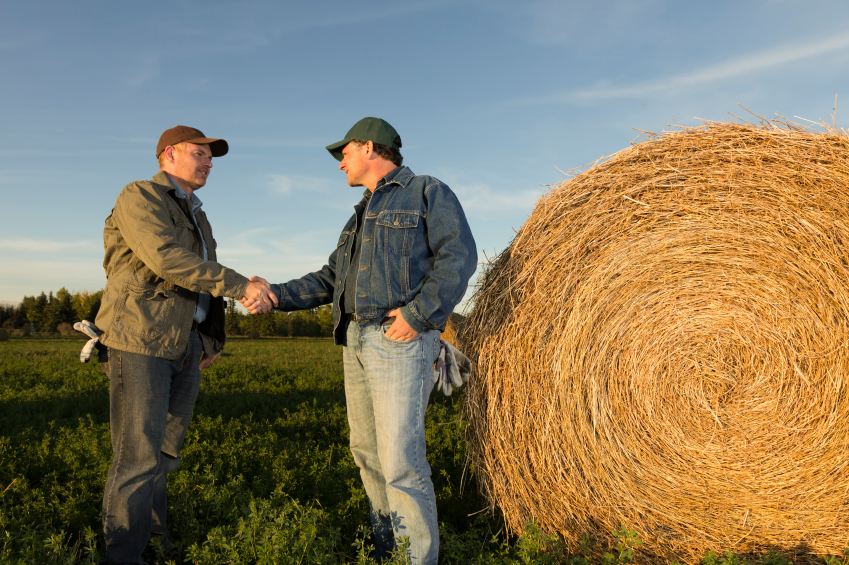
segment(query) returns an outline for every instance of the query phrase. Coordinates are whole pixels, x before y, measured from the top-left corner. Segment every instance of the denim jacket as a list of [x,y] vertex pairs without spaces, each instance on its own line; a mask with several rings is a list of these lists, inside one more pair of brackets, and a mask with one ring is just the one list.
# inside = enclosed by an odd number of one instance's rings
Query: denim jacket
[[381,321],[392,309],[399,308],[405,321],[418,332],[428,329],[443,329],[450,314],[463,297],[477,262],[476,245],[460,203],[447,185],[432,177],[415,175],[406,167],[399,167],[379,182],[370,200],[362,199],[354,208],[363,208],[362,250],[356,280],[346,281],[354,236],[357,231],[357,212],[348,220],[326,265],[320,270],[282,284],[272,286],[279,300],[277,310],[286,311],[308,309],[332,302],[335,344],[342,344],[345,328],[341,326],[340,297],[343,291],[355,294],[357,323],[362,327]]

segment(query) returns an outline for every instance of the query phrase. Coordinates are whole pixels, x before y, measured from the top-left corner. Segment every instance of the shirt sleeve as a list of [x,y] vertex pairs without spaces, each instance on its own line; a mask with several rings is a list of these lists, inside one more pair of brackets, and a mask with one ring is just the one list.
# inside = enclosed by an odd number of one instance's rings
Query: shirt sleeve
[[162,200],[162,195],[151,189],[145,189],[141,183],[134,183],[125,187],[117,201],[112,215],[117,227],[130,248],[144,264],[160,277],[174,284],[193,291],[239,299],[243,297],[248,281],[246,277],[216,262],[204,260],[191,250],[178,243],[175,230],[167,208]]

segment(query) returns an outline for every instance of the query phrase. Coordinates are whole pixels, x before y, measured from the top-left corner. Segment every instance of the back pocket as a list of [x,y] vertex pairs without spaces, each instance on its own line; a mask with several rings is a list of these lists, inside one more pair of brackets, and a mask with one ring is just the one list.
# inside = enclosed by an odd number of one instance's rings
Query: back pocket
[[122,331],[132,335],[153,339],[160,337],[163,333],[175,300],[173,293],[150,284],[136,281],[128,281],[125,287],[124,298],[118,308],[115,324]]

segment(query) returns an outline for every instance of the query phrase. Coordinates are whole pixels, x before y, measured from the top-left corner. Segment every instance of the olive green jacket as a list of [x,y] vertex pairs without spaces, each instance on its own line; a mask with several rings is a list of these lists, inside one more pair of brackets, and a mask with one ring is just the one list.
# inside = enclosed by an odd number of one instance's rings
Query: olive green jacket
[[239,299],[243,297],[248,281],[244,276],[216,262],[216,243],[204,211],[198,211],[196,219],[207,245],[208,261],[203,261],[203,245],[191,216],[191,201],[178,198],[167,174],[160,170],[151,181],[136,181],[124,187],[105,223],[104,234],[106,285],[95,324],[105,332],[100,341],[110,348],[175,360],[185,351],[188,342],[199,291],[211,294],[212,298],[206,320],[197,327],[206,354],[211,356],[222,351],[225,342],[224,297]]

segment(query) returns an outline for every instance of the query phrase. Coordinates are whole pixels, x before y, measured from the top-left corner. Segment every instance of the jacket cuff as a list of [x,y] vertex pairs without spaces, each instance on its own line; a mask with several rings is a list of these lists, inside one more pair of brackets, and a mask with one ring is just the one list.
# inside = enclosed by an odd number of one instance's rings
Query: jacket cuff
[[278,284],[270,284],[270,290],[274,293],[277,298],[278,302],[277,306],[273,307],[273,311],[286,311],[285,307],[285,303],[284,297],[286,293],[282,285]]
[[400,307],[400,312],[402,317],[412,329],[414,329],[417,333],[421,333],[428,327],[427,321],[419,317],[410,304]]
[[247,278],[240,274],[233,271],[231,276],[230,273],[225,274],[225,296],[236,300],[240,300],[244,297],[247,285],[249,282]]

